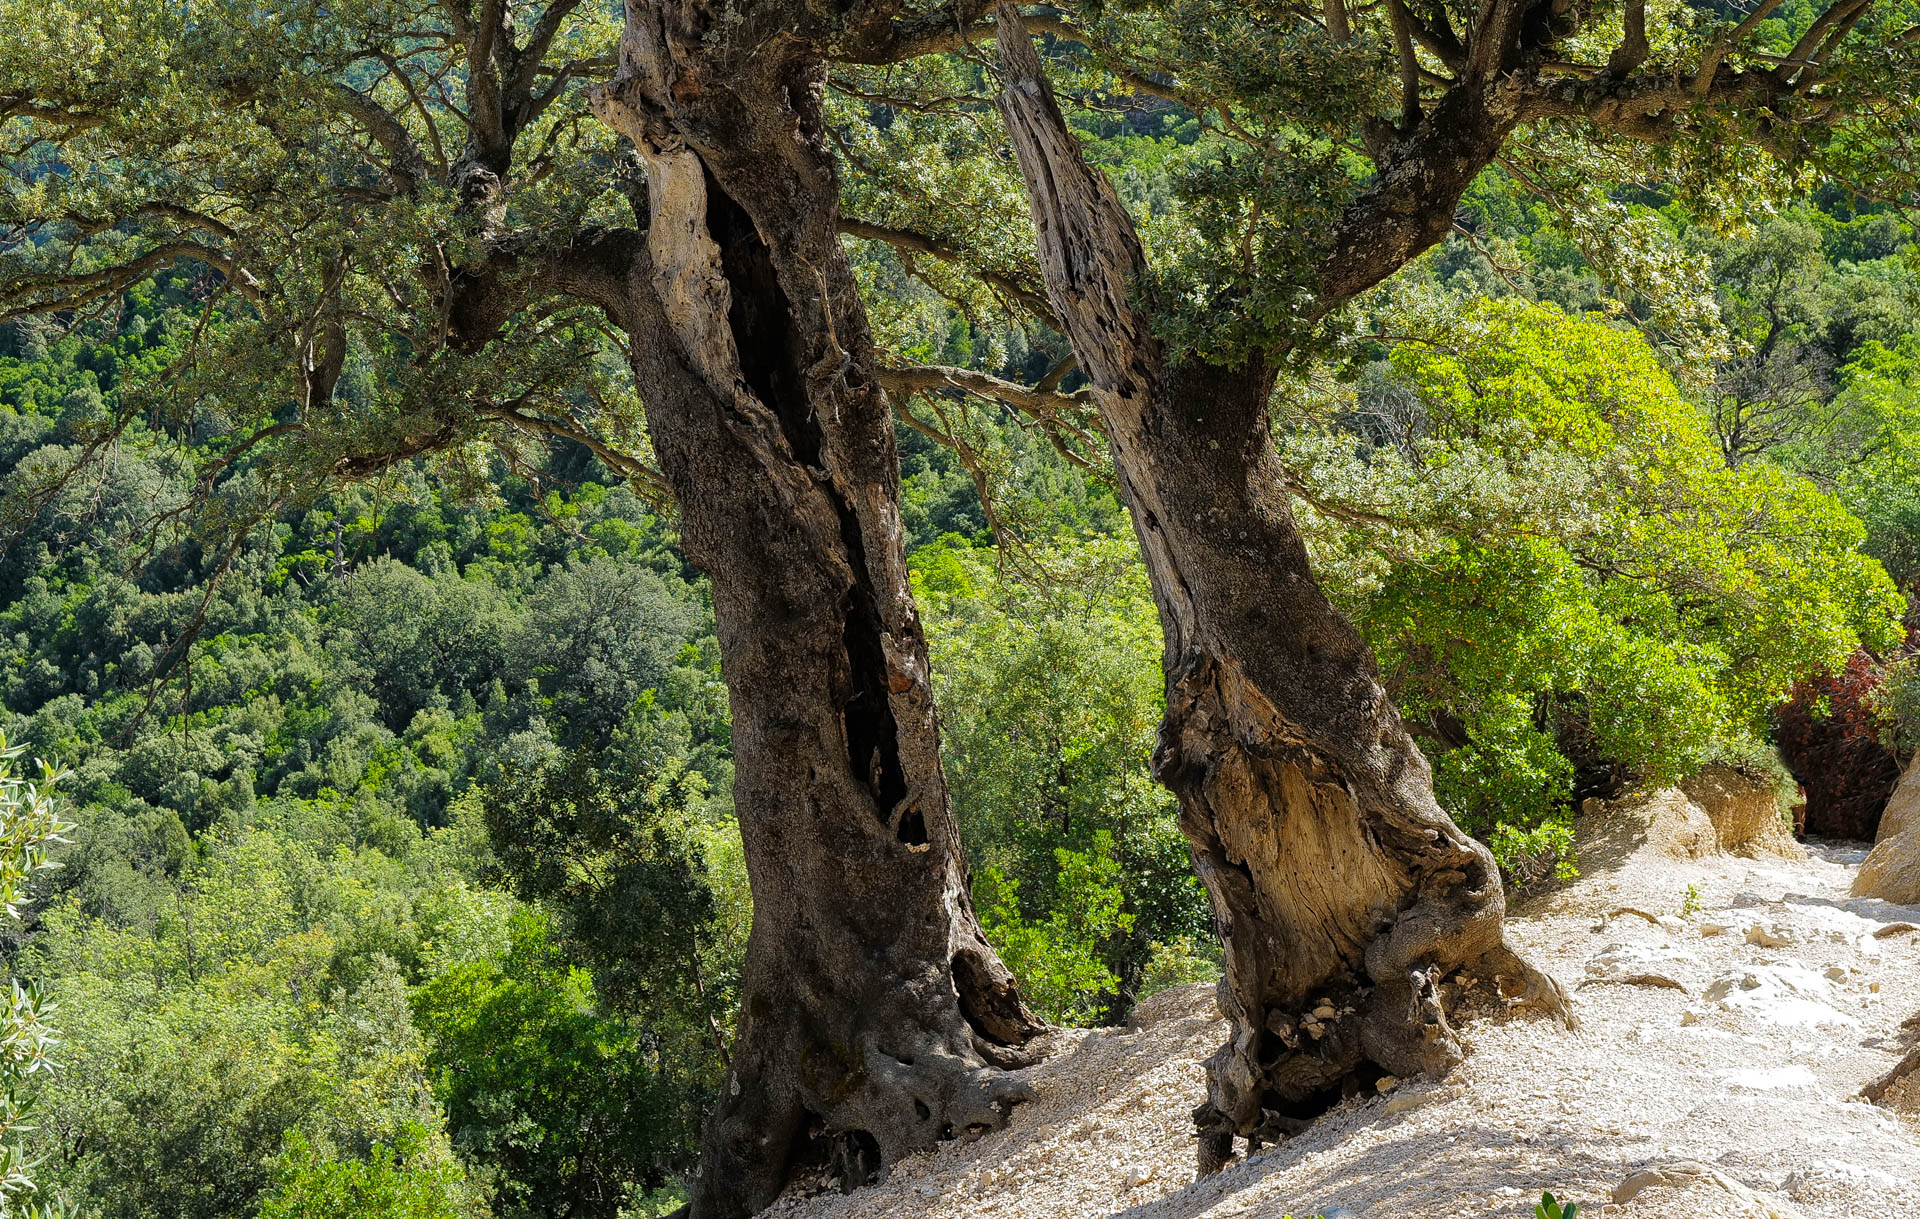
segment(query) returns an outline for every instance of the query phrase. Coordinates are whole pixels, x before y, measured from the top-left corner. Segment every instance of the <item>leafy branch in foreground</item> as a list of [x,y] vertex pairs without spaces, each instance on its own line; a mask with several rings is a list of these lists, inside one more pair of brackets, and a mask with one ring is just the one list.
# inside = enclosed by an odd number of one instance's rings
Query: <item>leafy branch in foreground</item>
[[1560,1203],[1550,1191],[1542,1194],[1541,1202],[1536,1205],[1535,1212],[1538,1219],[1574,1219],[1580,1208],[1576,1203]]
[[[58,1044],[47,1021],[55,1009],[38,984],[11,978],[6,1011],[0,1015],[0,1216],[18,1215],[25,1219],[64,1213],[63,1205],[47,1206],[34,1200],[33,1165],[15,1136],[29,1129],[24,1123],[35,1098],[25,1090],[31,1076],[54,1069],[51,1053]],[[37,780],[15,774],[15,761],[25,753],[25,746],[11,746],[0,732],[0,901],[9,916],[18,919],[23,886],[35,873],[59,866],[49,855],[50,848],[65,841],[61,835],[72,827],[60,819],[51,790],[64,775],[56,765],[40,761]]]

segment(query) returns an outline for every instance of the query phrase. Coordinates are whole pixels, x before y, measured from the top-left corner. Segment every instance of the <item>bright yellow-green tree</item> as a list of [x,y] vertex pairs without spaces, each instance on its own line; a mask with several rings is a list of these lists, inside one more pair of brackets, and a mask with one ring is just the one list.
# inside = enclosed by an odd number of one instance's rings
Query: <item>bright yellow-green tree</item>
[[1392,328],[1408,335],[1359,387],[1295,406],[1280,446],[1299,484],[1318,570],[1376,650],[1387,685],[1436,764],[1436,792],[1462,824],[1488,839],[1509,868],[1562,854],[1570,844],[1571,739],[1583,739],[1600,758],[1648,779],[1673,778],[1716,756],[1753,756],[1768,714],[1797,679],[1840,662],[1858,646],[1893,643],[1903,603],[1879,562],[1860,551],[1866,530],[1833,496],[1761,458],[1729,469],[1700,408],[1683,393],[1635,329],[1509,298],[1407,313]]

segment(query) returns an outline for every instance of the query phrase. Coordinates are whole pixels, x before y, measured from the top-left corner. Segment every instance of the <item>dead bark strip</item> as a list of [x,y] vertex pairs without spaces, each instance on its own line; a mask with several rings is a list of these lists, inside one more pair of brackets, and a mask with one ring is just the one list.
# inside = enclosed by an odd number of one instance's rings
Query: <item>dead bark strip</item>
[[1130,220],[1107,179],[1087,164],[1062,117],[1016,6],[1003,2],[995,12],[1005,84],[999,101],[1030,195],[1048,295],[1093,383],[1163,622],[1168,687],[1155,772],[1176,794],[1196,867],[1210,894],[1228,960],[1221,1001],[1230,1022],[1229,1042],[1208,1062],[1209,1100],[1196,1113],[1203,1171],[1227,1161],[1237,1135],[1255,1146],[1287,1136],[1341,1095],[1380,1076],[1445,1071],[1465,1052],[1452,1015],[1464,990],[1485,982],[1565,1016],[1565,992],[1518,957],[1503,941],[1504,892],[1490,852],[1456,827],[1432,797],[1430,771],[1380,684],[1370,650],[1315,584],[1270,442],[1266,406],[1273,373],[1258,361],[1237,369],[1169,362],[1135,296],[1146,266]]

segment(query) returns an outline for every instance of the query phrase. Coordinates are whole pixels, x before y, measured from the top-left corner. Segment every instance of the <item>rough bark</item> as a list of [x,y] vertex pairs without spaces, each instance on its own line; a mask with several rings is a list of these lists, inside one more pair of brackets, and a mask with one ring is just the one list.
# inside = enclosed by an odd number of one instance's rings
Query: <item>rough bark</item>
[[[1452,1066],[1464,1052],[1453,1014],[1466,975],[1565,1014],[1565,994],[1504,944],[1502,883],[1488,850],[1454,825],[1433,798],[1429,768],[1381,685],[1369,648],[1315,584],[1267,430],[1272,370],[1257,361],[1236,369],[1170,361],[1132,294],[1146,265],[1130,221],[1105,177],[1087,165],[1063,120],[1015,6],[1002,3],[996,13],[1005,83],[1000,104],[1030,195],[1048,293],[1091,380],[1109,433],[1117,473],[1145,558],[1164,629],[1167,703],[1155,772],[1176,794],[1197,870],[1211,897],[1228,965],[1221,989],[1230,1041],[1208,1061],[1209,1099],[1196,1113],[1203,1171],[1226,1162],[1238,1135],[1256,1146],[1288,1135],[1351,1087]],[[1408,189],[1418,166],[1383,173],[1377,196]]]
[[755,906],[732,1064],[706,1131],[691,1211],[699,1219],[745,1216],[768,1205],[797,1170],[819,1165],[851,1189],[933,1142],[1002,1124],[1025,1090],[1009,1073],[1041,1028],[978,927],[940,761],[925,642],[910,595],[897,504],[898,466],[889,404],[878,382],[867,327],[837,235],[837,191],[817,109],[823,65],[806,37],[800,6],[732,6],[725,38],[707,37],[719,15],[700,4],[630,1],[620,77],[596,97],[597,112],[636,145],[647,168],[648,238],[629,278],[634,361],[661,467],[679,500],[686,554],[710,575],[733,720],[734,792]]

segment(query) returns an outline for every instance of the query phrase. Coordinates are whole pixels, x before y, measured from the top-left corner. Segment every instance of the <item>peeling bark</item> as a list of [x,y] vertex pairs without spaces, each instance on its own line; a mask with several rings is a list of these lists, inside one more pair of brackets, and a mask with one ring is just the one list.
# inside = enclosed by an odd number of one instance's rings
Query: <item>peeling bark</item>
[[[1231,1036],[1208,1063],[1209,1100],[1195,1112],[1203,1171],[1227,1162],[1237,1135],[1255,1146],[1289,1135],[1347,1090],[1379,1078],[1448,1070],[1464,1053],[1454,1018],[1464,974],[1565,1016],[1566,995],[1505,945],[1502,883],[1488,850],[1456,827],[1432,797],[1430,770],[1381,685],[1370,649],[1315,584],[1267,430],[1270,366],[1171,365],[1131,293],[1146,265],[1129,219],[1106,177],[1087,165],[1063,120],[1014,4],[996,10],[1005,85],[999,102],[1028,188],[1049,297],[1096,389],[1121,487],[1142,547],[1164,629],[1168,703],[1154,769],[1179,800],[1181,825],[1210,896],[1228,961],[1220,993]],[[1383,176],[1382,195],[1392,192],[1417,166]]]
[[1042,1029],[979,929],[940,760],[925,639],[911,598],[898,511],[898,463],[891,414],[850,270],[838,242],[837,186],[820,130],[821,59],[802,32],[805,12],[784,5],[732,6],[726,39],[705,36],[721,15],[699,3],[630,2],[620,77],[595,97],[596,111],[636,145],[648,169],[649,236],[628,277],[633,358],[660,464],[681,507],[685,553],[710,576],[733,719],[735,798],[755,905],[731,1067],[706,1131],[691,1210],[698,1219],[731,1219],[766,1207],[799,1169],[821,1167],[851,1189],[936,1141],[1002,1125],[1026,1090],[1009,1072],[1031,1060],[1025,1047]]

